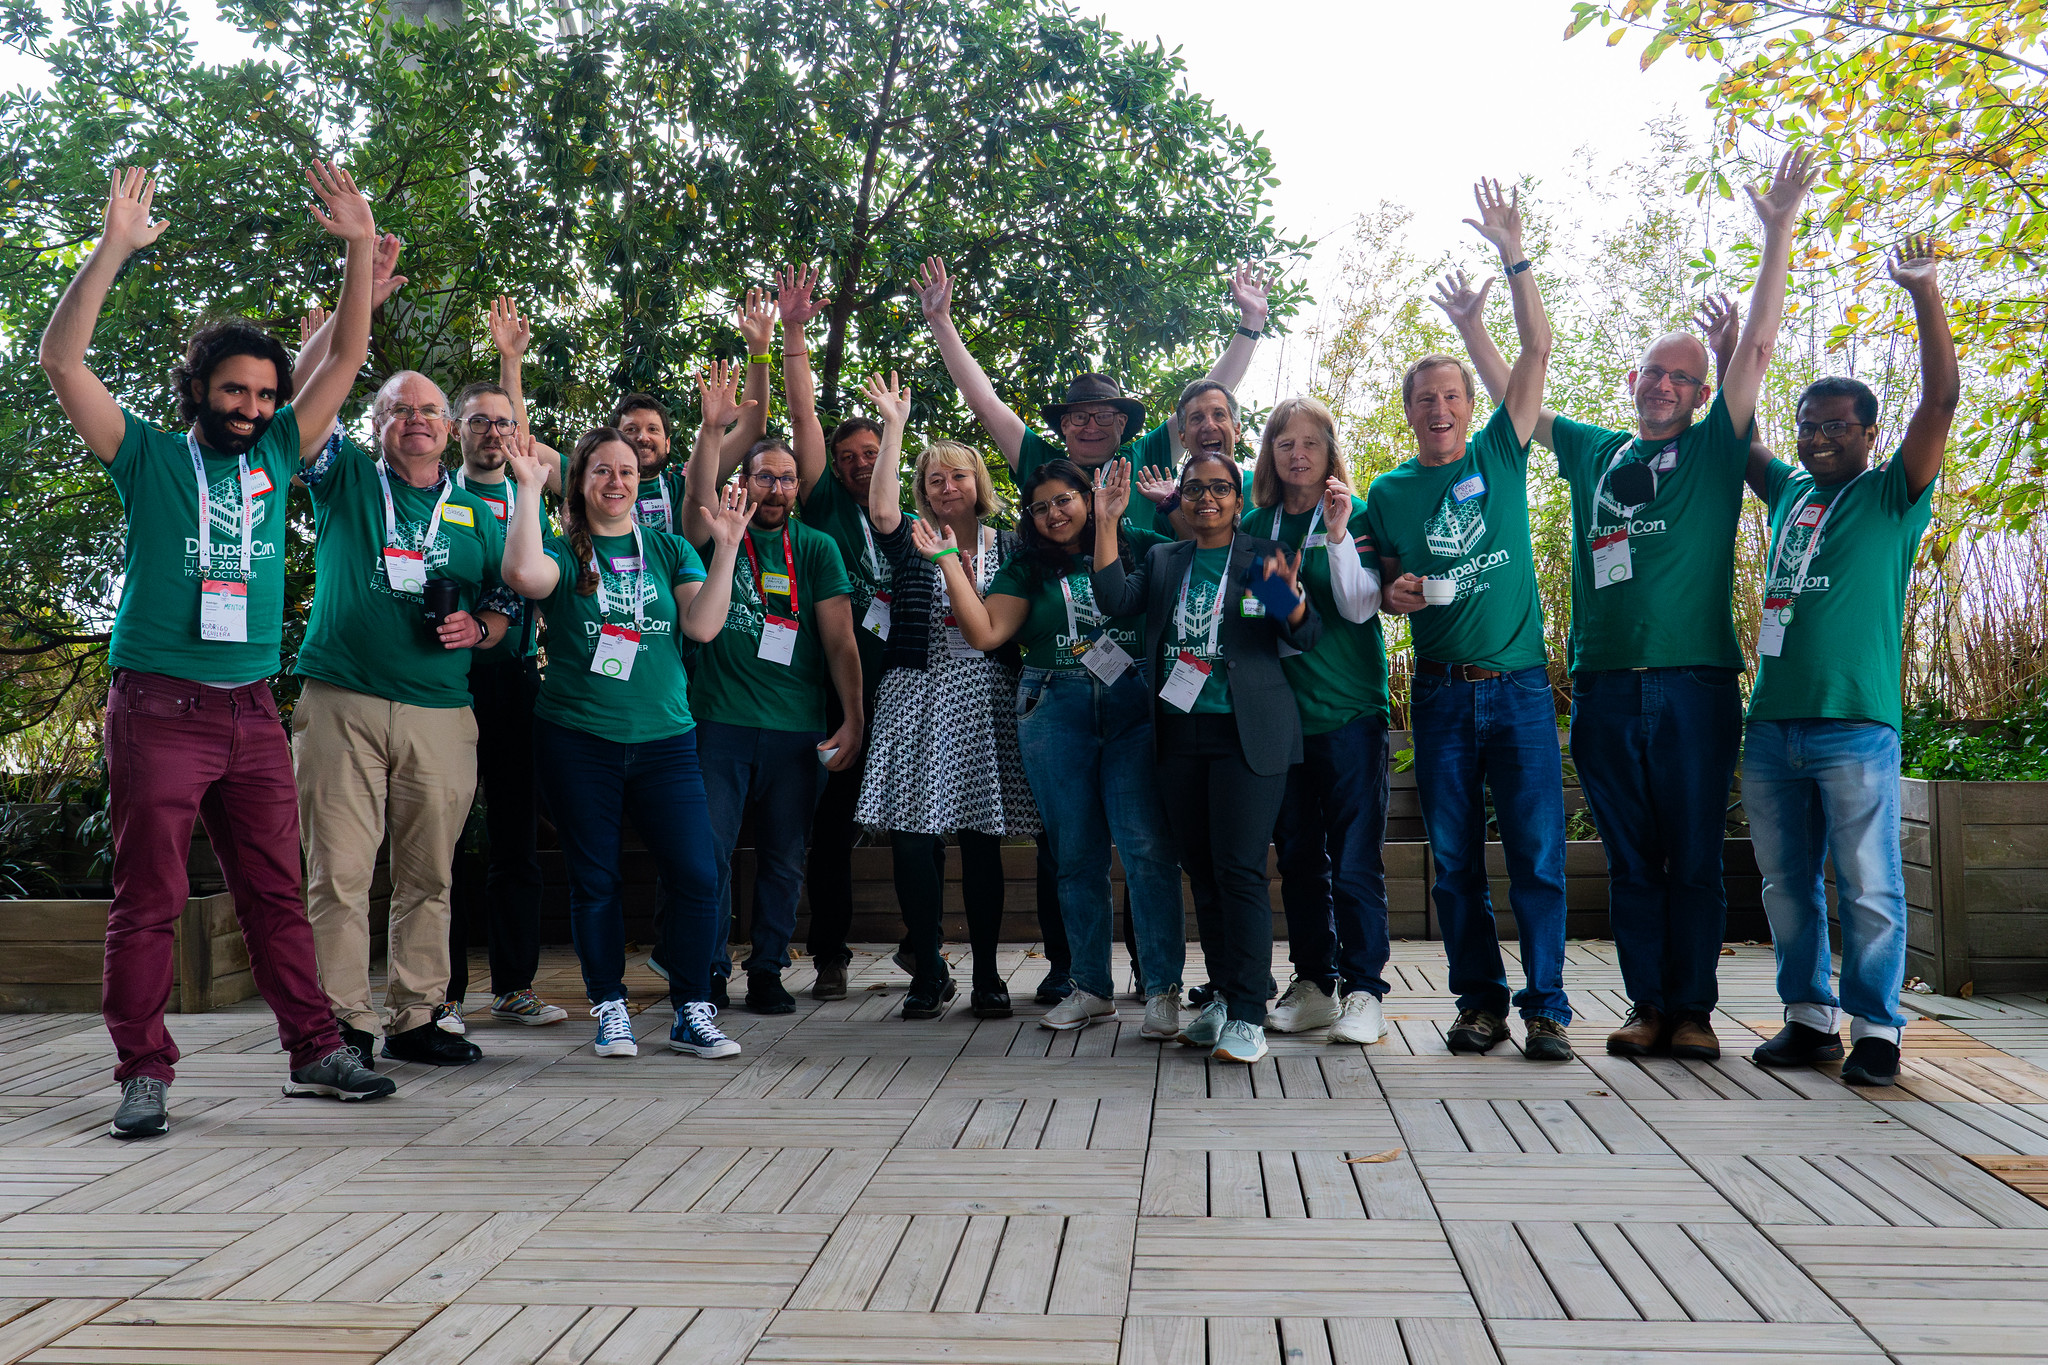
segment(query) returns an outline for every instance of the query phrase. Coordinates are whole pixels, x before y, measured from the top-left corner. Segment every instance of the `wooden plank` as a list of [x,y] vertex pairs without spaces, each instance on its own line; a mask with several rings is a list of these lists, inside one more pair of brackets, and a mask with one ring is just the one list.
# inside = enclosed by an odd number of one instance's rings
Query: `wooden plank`
[[893,1214],[848,1215],[840,1224],[788,1302],[789,1309],[823,1310],[864,1308],[912,1221],[907,1215]]
[[983,1312],[1045,1314],[1058,1259],[1065,1220],[1054,1216],[1014,1216],[1008,1220],[983,1299]]
[[1079,1215],[1068,1218],[1047,1309],[1050,1314],[1101,1314],[1121,1316],[1125,1313],[1135,1240],[1136,1218],[1109,1216]]
[[1637,1320],[1641,1316],[1574,1223],[1526,1222],[1517,1225],[1518,1233],[1569,1317]]
[[1489,1318],[1510,1317],[1514,1318],[1565,1317],[1569,1316],[1524,1246],[1512,1222],[1462,1221],[1443,1225],[1480,1310]]
[[1717,1321],[1757,1321],[1762,1317],[1742,1294],[1686,1234],[1682,1227],[1666,1223],[1638,1222],[1622,1225],[1622,1231],[1694,1320]]

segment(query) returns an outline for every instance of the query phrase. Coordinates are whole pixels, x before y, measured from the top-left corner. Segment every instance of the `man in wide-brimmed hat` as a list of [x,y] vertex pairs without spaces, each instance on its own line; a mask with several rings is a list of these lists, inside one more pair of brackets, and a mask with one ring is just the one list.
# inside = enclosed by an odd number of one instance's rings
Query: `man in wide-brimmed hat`
[[[951,319],[952,282],[942,262],[934,256],[920,269],[916,293],[953,381],[1020,481],[1049,459],[1065,457],[1086,468],[1099,467],[1118,455],[1130,459],[1135,468],[1175,464],[1171,418],[1137,437],[1147,418],[1142,404],[1124,394],[1116,380],[1098,373],[1083,373],[1068,384],[1062,400],[1042,408],[1044,423],[1055,435],[1042,437],[999,397],[989,379],[967,349]],[[1240,311],[1236,334],[1205,378],[1233,391],[1245,374],[1267,318],[1270,281],[1262,269],[1248,265],[1235,272],[1230,289]]]

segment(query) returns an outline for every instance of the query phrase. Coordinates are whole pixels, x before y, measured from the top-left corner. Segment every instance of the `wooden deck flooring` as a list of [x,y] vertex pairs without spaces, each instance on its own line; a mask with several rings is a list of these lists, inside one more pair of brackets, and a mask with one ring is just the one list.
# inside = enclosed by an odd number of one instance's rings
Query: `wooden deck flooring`
[[[1534,1065],[1507,1046],[1480,1060],[1444,1052],[1443,959],[1435,944],[1398,943],[1388,1040],[1366,1049],[1275,1036],[1272,1057],[1248,1070],[1137,1039],[1137,1007],[1080,1034],[1043,1031],[1028,1003],[1011,1022],[896,1020],[904,979],[878,950],[860,954],[852,998],[778,1019],[725,1015],[744,1055],[709,1063],[668,1054],[664,1004],[642,1013],[639,1059],[596,1059],[586,1018],[539,1030],[477,1022],[484,1063],[448,1072],[398,1065],[399,1098],[353,1107],[279,1097],[283,1058],[261,1007],[171,1020],[184,1052],[167,1139],[124,1146],[102,1136],[114,1100],[107,1035],[92,1016],[0,1016],[0,1361],[54,1365],[614,1365],[950,1361],[1013,1365],[1828,1365],[2048,1360],[2048,1000],[1909,996],[1908,1075],[1896,1091],[1857,1093],[1823,1071],[1764,1072],[1745,1053],[1776,1020],[1768,949],[1741,946],[1723,958],[1722,1063],[1611,1060],[1598,1050],[1622,1003],[1611,944],[1573,943],[1568,968],[1581,1061]],[[551,950],[542,991],[567,1006],[581,995],[572,958]],[[1004,959],[1021,1002],[1044,967],[1017,946]],[[636,1006],[657,1000],[657,982],[635,966]]]

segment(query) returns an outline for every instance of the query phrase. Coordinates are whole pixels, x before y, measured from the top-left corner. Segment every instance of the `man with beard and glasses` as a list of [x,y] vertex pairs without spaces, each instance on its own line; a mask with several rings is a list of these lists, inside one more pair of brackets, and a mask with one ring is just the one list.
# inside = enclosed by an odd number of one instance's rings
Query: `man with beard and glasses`
[[[450,863],[476,790],[478,733],[467,682],[475,652],[500,644],[523,612],[518,598],[499,582],[504,530],[484,498],[458,487],[442,463],[449,427],[447,399],[427,375],[401,370],[378,390],[371,413],[379,455],[374,460],[336,430],[301,478],[311,491],[316,525],[316,586],[306,638],[295,671],[307,681],[292,719],[310,915],[324,988],[348,1043],[368,1059],[382,1026],[385,1058],[434,1065],[460,1065],[482,1056],[474,1044],[435,1025],[433,1016],[448,994]],[[369,890],[380,845],[390,837],[387,1020],[370,1002]]]
[[103,1015],[116,1049],[122,1098],[109,1131],[116,1138],[148,1138],[168,1131],[167,1092],[180,1053],[165,1028],[177,921],[188,899],[187,861],[194,818],[203,820],[229,886],[259,992],[274,1014],[291,1069],[284,1093],[367,1100],[396,1090],[344,1047],[318,982],[314,945],[300,891],[299,828],[289,758],[268,678],[279,669],[285,574],[283,551],[287,488],[293,473],[317,454],[367,355],[372,260],[379,242],[371,209],[344,170],[316,162],[306,174],[323,205],[314,218],[348,247],[333,346],[295,395],[293,364],[282,344],[239,317],[210,323],[194,335],[172,376],[184,433],[163,431],[123,408],[86,364],[87,350],[107,293],[128,258],[155,243],[167,223],[149,219],[156,184],[141,167],[115,171],[98,241],[59,303],[41,340],[39,359],[64,412],[113,480],[125,511],[124,577],[112,633],[113,682],[105,722],[114,881],[104,959]]
[[[1609,1053],[1712,1061],[1721,1055],[1711,1023],[1726,916],[1722,857],[1730,790],[1741,740],[1740,650],[1733,619],[1734,548],[1757,399],[1782,319],[1794,224],[1816,171],[1810,153],[1794,150],[1783,159],[1768,191],[1749,190],[1764,227],[1764,245],[1748,321],[1720,373],[1721,392],[1713,395],[1706,346],[1689,332],[1666,333],[1651,343],[1627,378],[1637,418],[1633,430],[1610,429],[1544,411],[1534,427],[1535,440],[1553,449],[1572,496],[1571,752],[1609,864],[1610,919],[1631,1014],[1606,1040]],[[1436,299],[1457,326],[1485,386],[1498,402],[1509,370],[1480,316],[1490,281],[1474,291],[1460,275],[1446,282]]]
[[[731,862],[745,810],[755,806],[756,875],[746,1005],[757,1014],[790,1013],[795,1003],[781,982],[802,885],[806,841],[822,784],[829,774],[854,766],[862,747],[865,718],[860,660],[845,564],[832,537],[792,517],[800,481],[796,458],[785,444],[773,440],[756,443],[739,471],[755,510],[736,560],[726,626],[694,653],[691,666],[691,705],[720,875],[721,926],[712,960],[712,1002],[722,1007],[728,994]],[[706,510],[720,505],[717,448],[726,426],[742,416],[709,397],[686,477],[685,536],[709,558],[712,536]],[[828,681],[844,709],[840,725],[828,733],[825,716]],[[721,392],[725,368],[714,365],[708,395]]]

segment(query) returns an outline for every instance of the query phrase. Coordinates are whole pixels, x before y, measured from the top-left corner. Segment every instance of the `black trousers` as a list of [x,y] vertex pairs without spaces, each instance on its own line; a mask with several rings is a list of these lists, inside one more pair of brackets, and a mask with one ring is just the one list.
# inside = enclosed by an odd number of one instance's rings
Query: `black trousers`
[[1191,714],[1161,718],[1155,769],[1168,823],[1182,867],[1189,877],[1209,980],[1226,1004],[1230,1018],[1262,1025],[1271,991],[1272,911],[1267,867],[1270,837],[1285,794],[1286,773],[1264,776],[1253,773],[1243,759],[1234,715]]
[[[478,781],[484,800],[489,853],[484,918],[489,948],[492,995],[497,996],[531,988],[538,965],[543,881],[536,849],[538,790],[534,763],[533,709],[540,685],[535,661],[523,658],[471,668],[469,684],[478,732]],[[468,986],[467,947],[473,936],[474,924],[451,914],[449,1000],[463,1001]]]
[[[906,930],[905,945],[916,964],[915,979],[921,983],[942,982],[950,976],[941,951],[943,935],[944,836],[898,831],[891,832],[894,884]],[[971,831],[957,831],[951,836],[961,852],[963,901],[968,924],[975,988],[982,989],[1002,985],[996,962],[1004,899],[1004,881],[999,837]]]
[[[859,761],[843,771],[828,774],[813,817],[805,876],[810,919],[806,944],[807,953],[820,965],[845,964],[852,960],[848,944],[853,908],[851,856],[860,831],[854,817],[866,760],[865,748]],[[844,719],[844,711],[835,691],[827,687],[826,734],[836,733]],[[872,718],[876,693],[870,689],[866,698],[866,714]]]

